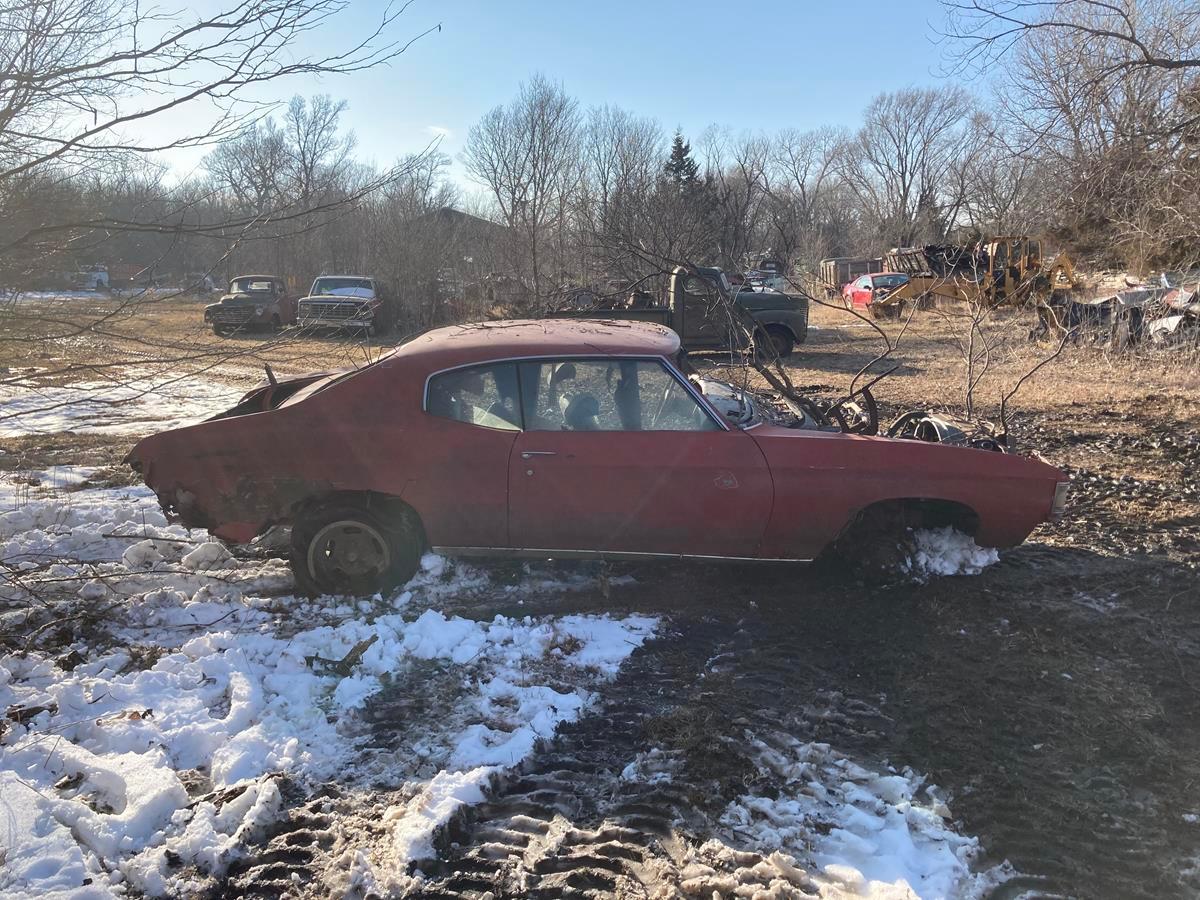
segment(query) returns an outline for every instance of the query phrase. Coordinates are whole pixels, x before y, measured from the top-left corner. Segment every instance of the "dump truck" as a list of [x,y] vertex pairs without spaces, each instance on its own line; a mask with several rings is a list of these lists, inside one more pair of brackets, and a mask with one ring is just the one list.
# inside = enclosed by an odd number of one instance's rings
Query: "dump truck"
[[807,298],[778,291],[742,287],[735,292],[724,272],[719,268],[699,267],[690,270],[681,266],[673,270],[666,290],[660,295],[634,290],[621,295],[601,297],[591,292],[571,296],[587,296],[589,301],[585,306],[576,301],[559,306],[547,314],[554,318],[564,317],[646,321],[664,325],[679,333],[684,350],[725,349],[738,343],[731,336],[741,332],[732,325],[721,297],[729,297],[754,320],[770,339],[778,356],[787,356],[806,339],[809,311]]
[[876,316],[898,315],[906,303],[931,304],[938,301],[959,301],[990,306],[1031,302],[1038,304],[1054,302],[1078,285],[1073,262],[1065,253],[1047,259],[1042,255],[1041,241],[1025,236],[998,237],[969,247],[945,245],[893,249],[882,258],[886,271],[907,274],[908,282],[872,300],[869,310]]

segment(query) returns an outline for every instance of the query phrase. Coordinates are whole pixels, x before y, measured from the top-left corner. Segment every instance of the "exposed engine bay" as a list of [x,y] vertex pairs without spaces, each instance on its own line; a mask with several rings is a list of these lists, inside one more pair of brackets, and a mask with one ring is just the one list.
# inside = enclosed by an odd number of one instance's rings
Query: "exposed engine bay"
[[878,406],[869,388],[862,388],[849,397],[836,400],[814,399],[801,394],[790,399],[778,393],[754,391],[693,374],[691,380],[717,410],[728,419],[741,427],[749,427],[761,421],[784,427],[869,435],[881,435],[892,438],[917,440],[1008,453],[1005,439],[990,422],[969,422],[955,416],[930,410],[917,410],[905,412],[886,428],[881,430]]

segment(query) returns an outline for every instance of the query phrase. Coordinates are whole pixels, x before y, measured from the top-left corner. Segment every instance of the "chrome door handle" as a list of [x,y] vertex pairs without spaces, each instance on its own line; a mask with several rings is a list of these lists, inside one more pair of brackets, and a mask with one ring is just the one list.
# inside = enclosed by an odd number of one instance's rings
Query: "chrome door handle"
[[532,450],[528,451],[523,451],[521,455],[523,459],[527,460],[535,456],[551,456],[556,455],[556,451],[551,451]]

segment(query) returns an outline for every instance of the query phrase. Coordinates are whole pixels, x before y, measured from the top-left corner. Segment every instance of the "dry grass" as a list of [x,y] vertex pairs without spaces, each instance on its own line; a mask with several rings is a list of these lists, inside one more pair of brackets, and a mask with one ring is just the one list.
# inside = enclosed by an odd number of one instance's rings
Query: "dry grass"
[[[395,343],[398,336],[368,343],[336,334],[307,334],[291,329],[279,334],[256,332],[230,337],[216,337],[201,319],[207,298],[180,296],[142,302],[135,311],[106,318],[99,327],[61,336],[112,312],[117,302],[101,296],[94,299],[53,299],[28,301],[19,308],[37,312],[38,320],[0,312],[0,381],[34,369],[41,383],[104,378],[119,380],[135,372],[153,377],[204,377],[247,389],[262,380],[264,363],[281,375],[360,365]],[[1176,428],[1200,428],[1200,368],[1193,356],[1164,349],[1115,354],[1095,345],[1067,346],[1060,356],[1027,381],[1010,405],[1015,439],[1026,446],[1035,446],[1022,431],[1032,411],[1061,419],[1061,427],[1080,436],[1141,428],[1136,420],[1149,412]],[[872,371],[900,367],[873,389],[886,417],[908,408],[929,406],[960,411],[964,404],[965,365],[960,346],[965,329],[960,311],[951,308],[919,311],[908,321],[876,322],[899,344],[887,360]],[[813,306],[809,339],[786,363],[794,383],[832,395],[843,392],[853,376],[884,349],[877,331],[839,306]],[[985,326],[996,342],[990,365],[975,394],[980,415],[996,419],[1001,396],[1056,347],[1028,340],[1036,319],[1031,312],[1002,308]],[[132,440],[127,436],[58,434],[4,440],[8,466],[117,463]],[[717,354],[697,357],[697,364],[733,378]],[[1082,462],[1105,462],[1089,458],[1086,439],[1075,448]]]

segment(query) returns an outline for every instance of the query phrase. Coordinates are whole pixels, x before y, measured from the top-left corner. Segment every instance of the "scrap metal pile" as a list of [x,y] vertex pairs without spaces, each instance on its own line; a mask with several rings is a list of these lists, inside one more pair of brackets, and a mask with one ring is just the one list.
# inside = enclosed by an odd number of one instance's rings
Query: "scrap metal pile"
[[1066,333],[1077,342],[1107,343],[1118,350],[1145,343],[1161,346],[1200,346],[1200,283],[1192,281],[1185,285],[1173,285],[1165,278],[1158,286],[1140,285],[1090,299],[1064,298],[1039,309],[1040,323],[1037,335],[1059,337]]

